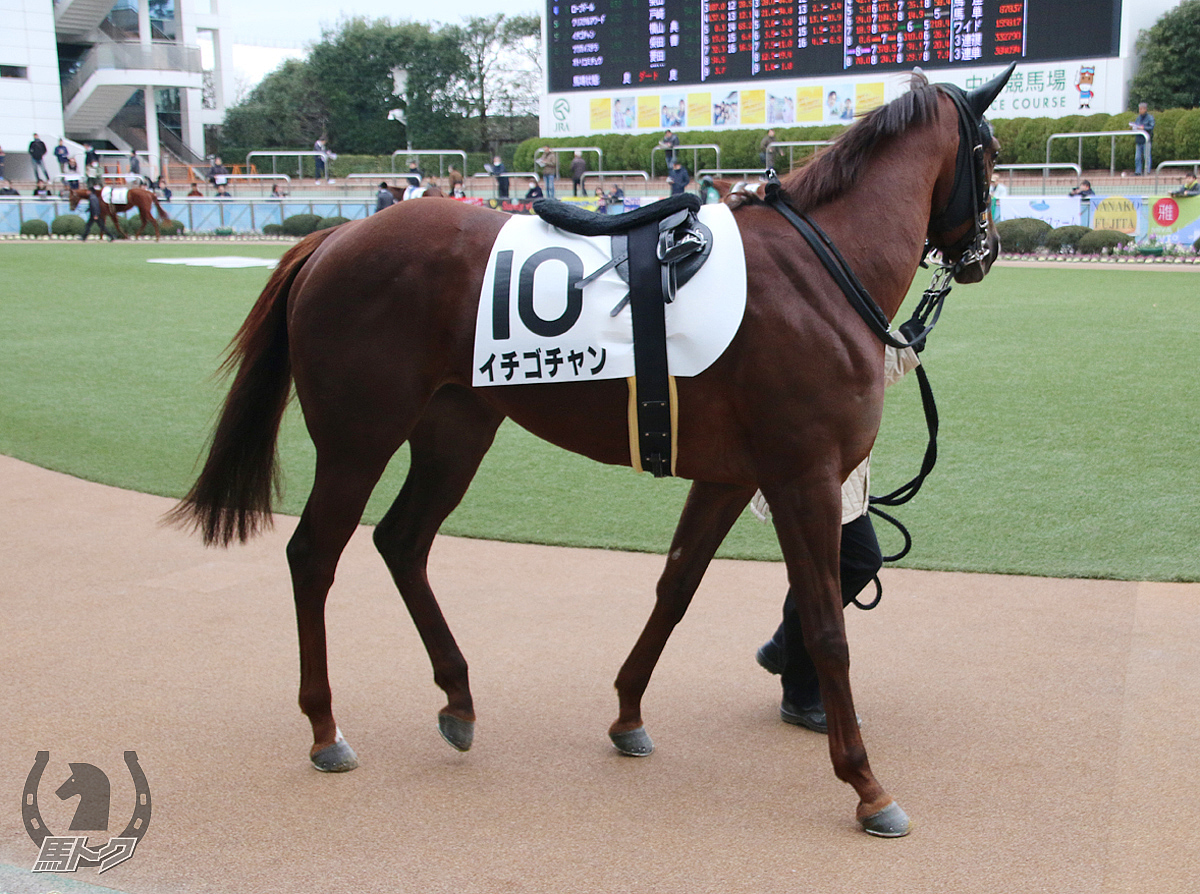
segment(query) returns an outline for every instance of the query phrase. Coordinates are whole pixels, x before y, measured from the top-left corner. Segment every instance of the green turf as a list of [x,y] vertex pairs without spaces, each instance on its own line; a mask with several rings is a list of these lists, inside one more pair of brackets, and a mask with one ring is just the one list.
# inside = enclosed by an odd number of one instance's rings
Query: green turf
[[[1200,479],[1196,443],[1198,424],[1193,349],[1200,324],[1200,275],[1135,267],[1102,270],[998,268],[982,285],[957,287],[925,358],[942,416],[939,465],[918,499],[900,512],[917,537],[909,567],[1152,580],[1200,580]],[[225,386],[211,377],[227,342],[268,277],[264,268],[234,270],[150,265],[146,258],[230,254],[277,257],[282,248],[241,244],[99,244],[0,244],[5,301],[0,340],[0,452],[85,478],[153,493],[179,496],[189,485]],[[686,481],[658,481],[567,454],[506,423],[463,504],[443,528],[448,533],[498,539],[664,552],[687,489]],[[925,443],[915,380],[910,377],[892,390],[873,464],[876,493],[893,488],[915,472]],[[313,452],[298,414],[289,410],[281,442],[286,477],[285,512],[298,513],[311,481]],[[773,531],[746,513],[725,542],[723,556],[777,559]],[[377,520],[399,487],[407,459],[403,449],[376,490],[365,520]]]

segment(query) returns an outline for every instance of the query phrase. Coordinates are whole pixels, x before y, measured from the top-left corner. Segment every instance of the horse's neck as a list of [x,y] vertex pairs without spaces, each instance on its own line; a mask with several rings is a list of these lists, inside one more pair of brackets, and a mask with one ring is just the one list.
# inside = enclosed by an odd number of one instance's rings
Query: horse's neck
[[933,125],[909,136],[896,139],[878,153],[852,187],[842,196],[815,211],[812,216],[829,235],[861,282],[890,320],[894,318],[909,289],[922,258],[935,185],[939,176],[944,174],[944,155],[956,149],[956,141],[947,145],[943,126]]

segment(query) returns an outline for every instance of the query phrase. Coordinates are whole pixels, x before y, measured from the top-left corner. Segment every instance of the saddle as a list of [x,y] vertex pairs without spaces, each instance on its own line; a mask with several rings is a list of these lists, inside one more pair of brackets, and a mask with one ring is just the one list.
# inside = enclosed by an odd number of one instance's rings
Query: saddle
[[649,469],[657,478],[673,474],[676,456],[675,433],[677,418],[673,380],[668,373],[664,306],[673,301],[678,289],[700,270],[712,251],[712,232],[695,215],[702,203],[694,194],[673,196],[620,215],[598,214],[567,203],[543,198],[534,201],[533,210],[548,224],[578,235],[612,238],[610,261],[573,285],[580,289],[613,267],[631,290],[610,312],[615,318],[627,304],[631,306],[635,376],[630,382],[631,457],[635,470]]

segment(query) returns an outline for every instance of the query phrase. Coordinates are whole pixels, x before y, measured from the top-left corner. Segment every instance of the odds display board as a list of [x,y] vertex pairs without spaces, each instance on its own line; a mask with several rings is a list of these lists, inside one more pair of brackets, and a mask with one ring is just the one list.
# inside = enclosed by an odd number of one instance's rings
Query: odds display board
[[986,79],[1014,60],[1035,76],[1032,81],[1064,94],[1046,110],[1015,108],[1010,114],[1072,114],[1093,104],[1109,105],[1105,81],[1111,73],[1119,89],[1125,66],[1110,68],[1119,55],[1122,0],[548,0],[545,24],[547,95],[542,134],[772,124],[843,122],[900,92],[913,66],[925,68],[932,78],[967,85],[970,78]]

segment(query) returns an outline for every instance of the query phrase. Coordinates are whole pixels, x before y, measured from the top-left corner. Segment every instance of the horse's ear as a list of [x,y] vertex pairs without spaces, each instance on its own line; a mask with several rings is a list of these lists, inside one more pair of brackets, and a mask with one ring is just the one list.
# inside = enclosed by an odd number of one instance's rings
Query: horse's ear
[[1005,86],[1016,67],[1016,61],[1009,65],[1007,69],[991,81],[969,92],[966,96],[969,106],[974,113],[977,119],[983,117],[987,110]]

